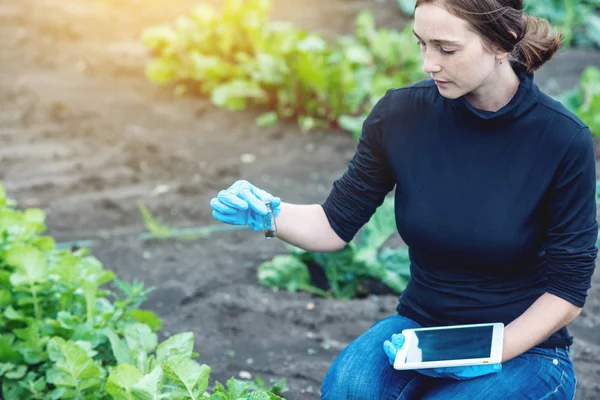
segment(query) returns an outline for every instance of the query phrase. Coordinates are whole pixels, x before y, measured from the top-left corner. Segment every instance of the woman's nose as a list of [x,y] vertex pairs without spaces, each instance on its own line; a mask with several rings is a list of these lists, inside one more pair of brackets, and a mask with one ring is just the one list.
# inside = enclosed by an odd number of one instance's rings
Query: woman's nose
[[440,72],[441,68],[441,67],[436,57],[434,57],[430,54],[424,54],[423,57],[423,68],[424,72],[428,73],[428,74]]

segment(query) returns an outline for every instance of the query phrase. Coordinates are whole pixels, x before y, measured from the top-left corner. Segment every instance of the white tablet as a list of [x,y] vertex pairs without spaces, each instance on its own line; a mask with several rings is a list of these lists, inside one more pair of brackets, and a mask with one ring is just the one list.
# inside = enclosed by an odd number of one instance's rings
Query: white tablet
[[401,331],[406,338],[404,345],[397,353],[394,364],[394,368],[400,370],[420,369],[444,367],[501,363],[502,355],[504,323],[487,323],[481,324],[460,325],[428,328],[408,329]]

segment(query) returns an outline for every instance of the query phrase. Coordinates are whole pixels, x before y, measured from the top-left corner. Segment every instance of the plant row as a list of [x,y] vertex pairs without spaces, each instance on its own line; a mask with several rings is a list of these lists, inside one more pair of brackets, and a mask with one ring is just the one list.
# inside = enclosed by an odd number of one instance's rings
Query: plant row
[[[151,27],[144,31],[142,39],[152,56],[146,67],[146,75],[153,82],[173,85],[176,94],[190,93],[209,97],[215,105],[231,110],[241,110],[252,106],[265,111],[255,120],[259,126],[271,125],[279,119],[296,120],[304,132],[316,128],[341,128],[350,132],[357,140],[364,119],[376,101],[390,88],[412,83],[426,77],[421,68],[420,52],[409,25],[403,30],[377,29],[372,14],[366,11],[359,13],[355,22],[355,32],[329,42],[319,35],[295,27],[290,23],[269,20],[272,4],[270,0],[225,0],[221,11],[204,4],[196,7],[189,16],[180,17],[174,24]],[[584,34],[600,43],[600,17],[593,12],[600,0],[588,0],[584,2],[546,0],[529,4],[527,10],[562,25],[568,45],[573,41],[582,42],[578,21],[583,18],[586,22]],[[600,80],[598,71],[591,68],[583,75],[580,89],[562,98],[567,106],[584,120],[596,135],[600,135],[598,120],[600,113]],[[414,5],[414,1],[401,2],[408,12]]]
[[144,31],[142,39],[151,52],[152,57],[146,68],[146,75],[152,82],[175,85],[175,94],[188,92],[209,97],[215,105],[232,110],[244,109],[251,105],[266,110],[257,120],[258,125],[272,124],[280,118],[296,120],[305,132],[317,127],[335,128],[357,122],[349,118],[368,112],[374,103],[388,88],[409,83],[424,77],[420,67],[420,53],[409,27],[401,32],[387,29],[376,29],[373,17],[369,12],[362,12],[357,16],[355,34],[340,37],[331,43],[318,34],[300,29],[289,23],[268,20],[272,5],[270,0],[225,0],[221,11],[206,5],[197,6],[189,16],[181,17],[174,24],[151,27]]
[[31,399],[140,400],[156,399],[267,400],[282,399],[278,396],[284,389],[285,381],[278,382],[268,389],[259,378],[255,382],[229,379],[226,386],[218,382],[209,390],[210,366],[194,361],[194,335],[190,332],[178,333],[159,343],[157,335],[163,323],[153,312],[139,308],[149,291],[141,282],[128,283],[118,279],[85,249],[58,250],[52,237],[42,235],[45,230],[45,215],[41,209],[18,210],[14,201],[7,200],[5,191],[0,183],[0,337],[0,370],[1,398],[8,400],[27,400]]

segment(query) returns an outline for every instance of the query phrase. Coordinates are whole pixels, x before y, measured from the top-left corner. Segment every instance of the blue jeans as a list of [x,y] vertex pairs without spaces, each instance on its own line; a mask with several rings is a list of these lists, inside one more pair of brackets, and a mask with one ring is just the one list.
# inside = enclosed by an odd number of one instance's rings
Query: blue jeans
[[545,399],[572,400],[575,394],[576,379],[568,348],[545,348],[535,347],[527,352],[504,363],[501,372],[461,381],[444,378],[432,378],[413,371],[398,371],[391,366],[383,348],[383,342],[391,337],[392,333],[400,333],[403,329],[417,327],[417,323],[405,317],[395,315],[378,321],[367,331],[351,343],[340,353],[325,376],[321,389],[321,400],[400,400],[404,399],[467,400]]

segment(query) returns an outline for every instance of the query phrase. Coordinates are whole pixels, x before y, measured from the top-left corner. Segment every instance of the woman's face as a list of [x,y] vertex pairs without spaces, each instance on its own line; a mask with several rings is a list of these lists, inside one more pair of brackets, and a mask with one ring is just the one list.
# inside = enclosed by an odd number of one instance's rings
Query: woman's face
[[454,99],[470,93],[476,95],[480,92],[484,93],[486,85],[492,87],[498,61],[495,54],[486,49],[479,35],[470,30],[467,22],[453,15],[442,7],[428,2],[416,8],[414,19],[414,32],[418,39],[422,54],[424,71],[430,75],[436,82],[440,94],[448,98]]

